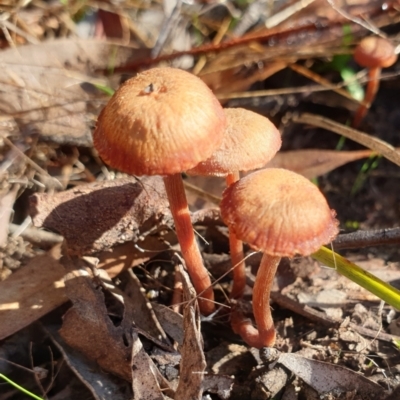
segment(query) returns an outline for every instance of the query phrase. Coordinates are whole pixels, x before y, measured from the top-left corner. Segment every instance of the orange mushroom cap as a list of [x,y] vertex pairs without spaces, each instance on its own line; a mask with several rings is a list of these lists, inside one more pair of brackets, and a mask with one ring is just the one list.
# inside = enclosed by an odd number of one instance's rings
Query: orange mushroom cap
[[191,175],[208,175],[224,176],[232,172],[253,170],[261,167],[271,160],[280,148],[282,143],[280,134],[277,128],[272,124],[268,118],[254,112],[240,108],[228,108],[224,110],[227,118],[227,125],[225,131],[224,138],[219,148],[206,160],[201,162],[193,168],[187,171]]
[[102,159],[112,167],[127,173],[137,175],[169,175],[184,171],[196,165],[201,161],[208,158],[222,141],[226,120],[222,107],[212,92],[201,79],[185,71],[171,68],[155,68],[144,72],[125,82],[115,93],[100,114],[93,136],[94,145]]
[[252,247],[273,256],[286,256],[291,257],[296,254],[308,255],[319,249],[322,245],[332,241],[338,232],[338,222],[335,218],[335,211],[330,209],[325,198],[316,186],[302,176],[288,170],[271,168],[257,171],[243,178],[226,189],[223,194],[223,198],[220,205],[222,218],[229,228],[233,230],[237,237],[247,243]]
[[397,55],[395,53],[395,48],[392,43],[385,39],[375,36],[371,36],[366,38],[362,39],[355,49],[354,54],[354,59],[360,66],[370,68],[385,68],[389,67],[395,63],[397,59]]

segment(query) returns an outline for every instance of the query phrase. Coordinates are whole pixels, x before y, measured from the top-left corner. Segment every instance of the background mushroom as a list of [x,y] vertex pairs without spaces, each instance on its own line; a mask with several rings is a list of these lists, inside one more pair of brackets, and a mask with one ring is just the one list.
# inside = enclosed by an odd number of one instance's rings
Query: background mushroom
[[366,114],[370,105],[374,99],[379,87],[379,82],[381,69],[392,66],[397,61],[397,55],[395,51],[395,47],[386,39],[374,36],[373,36],[362,39],[355,49],[354,54],[354,59],[360,66],[368,68],[368,82],[364,99],[364,101],[369,106],[361,105],[355,114],[352,125],[355,128],[357,128]]
[[222,141],[226,120],[222,107],[211,91],[199,78],[182,70],[170,68],[155,68],[142,73],[124,83],[115,93],[100,114],[93,136],[95,147],[103,161],[112,167],[132,175],[163,175],[166,190],[175,224],[176,233],[180,244],[183,257],[197,293],[201,295],[199,302],[201,311],[205,314],[210,314],[215,308],[213,290],[208,272],[204,266],[194,234],[182,181],[181,173],[209,157]]
[[243,178],[229,187],[224,191],[221,205],[221,214],[224,221],[237,237],[256,249],[264,252],[257,275],[253,291],[253,310],[257,329],[252,326],[251,321],[244,319],[239,311],[233,312],[232,319],[232,325],[235,331],[250,345],[257,348],[274,346],[276,334],[269,306],[270,292],[274,276],[280,260],[284,256],[291,257],[297,254],[305,256],[317,251],[322,245],[331,241],[338,233],[338,223],[335,217],[335,212],[329,208],[325,198],[316,186],[302,176],[288,170],[271,168],[258,171]]
[[[226,176],[227,187],[239,179],[239,171],[248,171],[262,167],[273,158],[281,146],[281,137],[277,128],[272,124],[268,118],[254,112],[240,108],[228,108],[224,110],[227,118],[227,125],[223,141],[218,149],[207,160],[203,161],[193,168],[187,171],[190,175],[221,176]],[[242,241],[238,239],[234,233],[229,231],[230,252],[233,269],[233,284],[231,298],[240,298],[243,294],[246,282],[245,267]]]

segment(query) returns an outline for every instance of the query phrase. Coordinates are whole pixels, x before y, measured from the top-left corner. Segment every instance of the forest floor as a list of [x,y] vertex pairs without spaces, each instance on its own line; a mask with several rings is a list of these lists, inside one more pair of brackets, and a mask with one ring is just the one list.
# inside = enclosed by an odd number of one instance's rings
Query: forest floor
[[[356,44],[365,36],[386,36],[395,46],[400,45],[400,5],[398,1],[302,1],[230,0],[222,2],[56,0],[4,1],[0,2],[0,235],[0,400],[25,399],[28,395],[4,380],[5,376],[41,399],[216,399],[345,400],[400,399],[400,322],[398,310],[335,271],[306,256],[281,260],[271,296],[272,311],[278,335],[275,348],[262,357],[231,330],[229,319],[231,283],[228,232],[219,216],[218,203],[225,184],[221,178],[185,177],[187,193],[202,253],[215,285],[217,313],[207,317],[199,316],[190,282],[184,273],[166,197],[158,178],[133,178],[104,166],[93,147],[92,134],[98,114],[121,83],[138,72],[156,66],[172,66],[187,69],[203,79],[225,107],[244,107],[270,118],[282,134],[282,149],[269,166],[284,167],[310,178],[320,188],[340,221],[340,235],[360,231],[385,238],[379,246],[365,240],[356,245],[333,243],[331,248],[392,286],[400,289],[400,210],[400,172],[395,149],[400,147],[400,63],[382,71],[379,92],[358,130],[371,138],[366,148],[357,132],[353,141],[345,135],[359,105],[369,76],[351,57]],[[248,317],[252,317],[251,292],[261,255],[246,247],[247,287],[241,305]],[[171,307],[176,277],[181,275],[185,302]],[[321,128],[320,118],[340,124],[336,131]],[[381,153],[380,140],[394,157]]]

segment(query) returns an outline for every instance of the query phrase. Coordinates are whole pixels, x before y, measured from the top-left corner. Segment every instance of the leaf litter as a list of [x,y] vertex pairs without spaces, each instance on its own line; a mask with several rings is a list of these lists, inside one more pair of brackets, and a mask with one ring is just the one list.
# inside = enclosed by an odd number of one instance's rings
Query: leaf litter
[[[394,227],[399,217],[395,188],[399,171],[383,162],[370,176],[360,196],[347,196],[360,166],[358,160],[379,151],[396,162],[399,143],[394,133],[396,107],[379,97],[363,125],[366,150],[346,141],[345,151],[333,151],[338,141],[334,134],[319,138],[309,126],[300,127],[295,110],[322,115],[309,123],[331,119],[344,125],[355,105],[331,89],[340,84],[332,71],[318,70],[323,79],[309,84],[310,73],[295,77],[288,72],[294,62],[311,71],[320,67],[322,59],[350,53],[351,48],[343,45],[392,24],[392,36],[399,16],[394,2],[387,2],[385,10],[379,2],[353,2],[351,6],[337,2],[314,1],[296,11],[285,2],[276,2],[268,13],[261,12],[255,29],[242,24],[239,38],[227,33],[235,18],[247,16],[251,5],[228,2],[222,5],[210,4],[152,4],[144,10],[122,1],[119,9],[53,5],[47,10],[34,0],[18,9],[8,4],[2,27],[0,63],[4,72],[0,81],[0,236],[1,240],[0,325],[0,366],[11,376],[22,369],[6,362],[15,362],[35,372],[36,363],[52,373],[43,375],[38,386],[27,374],[20,383],[49,400],[66,390],[66,399],[88,394],[98,399],[229,398],[292,398],[298,392],[305,398],[344,399],[393,398],[398,381],[397,311],[385,306],[363,289],[308,260],[291,259],[291,269],[280,268],[272,298],[279,336],[279,360],[266,364],[230,331],[224,293],[229,291],[227,233],[216,210],[206,209],[221,196],[221,185],[201,178],[195,183],[216,198],[192,194],[193,220],[201,237],[204,257],[217,282],[217,300],[225,306],[213,317],[201,321],[190,283],[183,271],[183,316],[170,309],[178,249],[164,193],[155,179],[136,180],[105,169],[92,151],[91,132],[98,113],[112,92],[132,71],[167,60],[195,71],[231,106],[245,106],[273,117],[282,129],[285,149],[273,162],[316,179],[338,213],[344,230],[352,222],[365,230]],[[388,282],[399,282],[398,249],[384,240],[385,247],[370,247],[345,254]],[[87,38],[75,38],[71,32],[82,32],[83,22],[92,29]],[[249,280],[258,266],[257,256],[248,258]],[[34,337],[38,347],[44,342],[50,351],[30,349],[27,343]],[[41,240],[40,228],[57,232]],[[206,44],[192,48],[195,37]],[[263,85],[279,90],[262,93]],[[361,14],[368,16],[369,25],[357,17]],[[343,25],[350,26],[350,38],[345,35]],[[29,211],[37,228],[29,227]],[[157,24],[146,25],[157,14]],[[243,308],[252,316],[247,300]],[[390,98],[390,86],[382,86]],[[272,29],[277,19],[284,21]],[[324,89],[323,100],[317,93]]]

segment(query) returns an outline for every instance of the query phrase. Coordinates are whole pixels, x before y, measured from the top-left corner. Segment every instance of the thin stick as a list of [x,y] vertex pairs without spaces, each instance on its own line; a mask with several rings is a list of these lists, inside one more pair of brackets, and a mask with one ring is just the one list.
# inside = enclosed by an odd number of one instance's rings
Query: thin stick
[[400,242],[400,228],[388,228],[384,229],[366,231],[360,230],[352,233],[344,234],[339,235],[332,243],[335,250],[340,249],[347,249],[360,248],[372,246],[399,244]]

